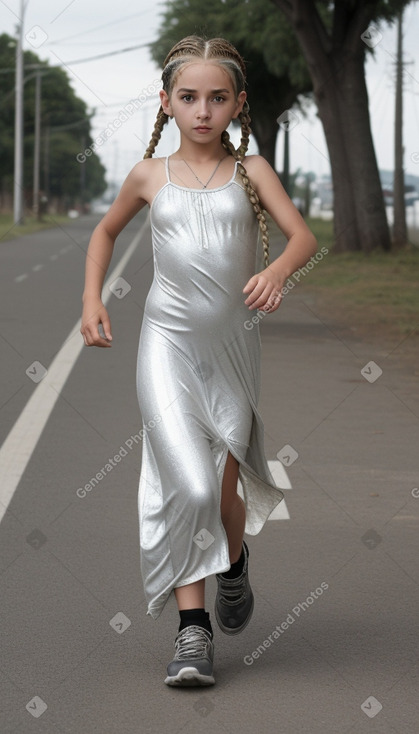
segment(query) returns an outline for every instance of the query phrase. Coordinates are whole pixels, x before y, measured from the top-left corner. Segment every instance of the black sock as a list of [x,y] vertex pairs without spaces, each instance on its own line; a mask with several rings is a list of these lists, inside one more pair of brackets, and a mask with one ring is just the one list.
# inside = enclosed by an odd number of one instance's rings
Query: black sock
[[221,575],[228,579],[232,579],[236,578],[242,574],[244,565],[245,557],[244,550],[242,546],[242,551],[240,556],[238,560],[234,563],[232,563],[230,569],[226,572]]
[[209,614],[204,608],[198,608],[194,609],[190,609],[184,610],[179,611],[180,619],[179,632],[188,626],[192,625],[196,625],[202,627],[206,630],[212,635],[213,633],[211,624]]

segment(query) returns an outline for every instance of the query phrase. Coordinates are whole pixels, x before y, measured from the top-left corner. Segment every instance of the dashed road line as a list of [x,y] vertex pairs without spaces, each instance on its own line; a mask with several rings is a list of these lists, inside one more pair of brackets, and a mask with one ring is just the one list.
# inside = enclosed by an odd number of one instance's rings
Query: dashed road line
[[[58,259],[60,255],[64,254],[69,251],[73,249],[73,245],[69,245],[60,249],[59,253],[55,253],[49,256],[49,261],[54,261]],[[14,280],[15,283],[20,283],[28,277],[28,273],[24,273],[15,277]],[[45,265],[42,263],[38,263],[32,267],[32,272],[38,272],[43,269]]]

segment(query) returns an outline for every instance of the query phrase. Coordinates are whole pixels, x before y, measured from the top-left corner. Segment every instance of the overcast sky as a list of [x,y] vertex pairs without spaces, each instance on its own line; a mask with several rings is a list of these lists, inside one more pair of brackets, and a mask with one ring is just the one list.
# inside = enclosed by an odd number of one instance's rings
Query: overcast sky
[[[53,65],[64,63],[76,94],[84,100],[90,110],[96,110],[93,120],[93,137],[98,136],[110,127],[132,99],[138,99],[137,108],[125,108],[125,120],[97,151],[108,172],[107,178],[122,182],[134,164],[142,157],[150,136],[159,102],[156,91],[161,72],[151,60],[147,47],[101,59],[75,64],[71,62],[150,42],[156,38],[165,2],[153,4],[145,0],[119,0],[118,4],[95,0],[26,0],[24,20],[24,48],[35,52],[42,59]],[[379,167],[392,170],[393,166],[394,68],[396,45],[396,27],[382,26],[382,37],[375,47],[375,57],[367,61],[367,77],[373,133]],[[404,47],[406,64],[404,110],[405,171],[419,176],[419,57],[417,40],[419,36],[419,4],[414,3],[405,10],[404,31]],[[290,136],[291,170],[299,168],[325,174],[329,172],[328,156],[321,125],[313,107],[307,118],[295,127]],[[20,9],[20,0],[0,0],[0,31],[15,35]],[[178,139],[175,124],[172,120],[157,149],[159,155],[166,155],[174,150]],[[282,169],[282,136],[278,140],[277,168]],[[248,152],[257,152],[254,142]]]

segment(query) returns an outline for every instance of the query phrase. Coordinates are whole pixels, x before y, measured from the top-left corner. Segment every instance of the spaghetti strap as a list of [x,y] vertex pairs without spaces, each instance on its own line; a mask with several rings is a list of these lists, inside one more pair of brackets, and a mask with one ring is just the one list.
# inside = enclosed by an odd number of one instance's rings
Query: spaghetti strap
[[166,156],[165,163],[165,167],[167,180],[169,183],[171,182],[169,168],[169,156]]

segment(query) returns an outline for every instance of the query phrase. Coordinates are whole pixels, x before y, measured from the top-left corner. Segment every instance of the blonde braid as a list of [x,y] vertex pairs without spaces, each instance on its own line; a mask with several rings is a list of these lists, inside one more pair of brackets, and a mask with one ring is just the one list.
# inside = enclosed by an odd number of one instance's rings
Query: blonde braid
[[153,132],[150,141],[149,145],[144,154],[143,159],[150,158],[152,157],[156,147],[161,137],[162,130],[164,126],[167,122],[169,118],[167,114],[163,110],[160,105],[157,115]]
[[251,131],[250,125],[249,106],[247,99],[244,103],[242,110],[239,114],[238,118],[241,124],[241,136],[240,145],[237,150],[241,160],[244,158],[247,152],[249,143],[249,139]]
[[246,170],[242,164],[242,161],[247,151],[250,132],[250,117],[248,113],[249,106],[245,103],[242,111],[239,115],[241,126],[241,142],[240,147],[236,150],[230,140],[230,137],[227,131],[223,132],[221,137],[223,147],[240,163],[237,167],[242,179],[246,192],[256,214],[258,220],[261,233],[265,268],[269,267],[269,236],[266,218],[257,193],[251,183]]

